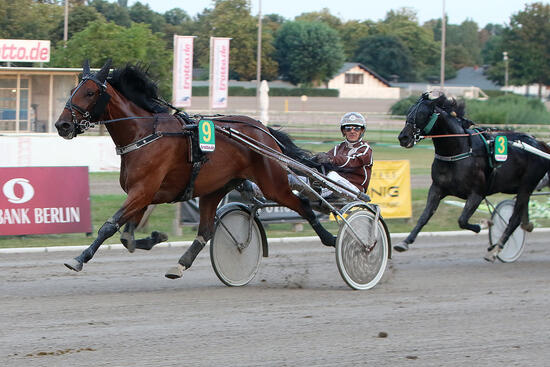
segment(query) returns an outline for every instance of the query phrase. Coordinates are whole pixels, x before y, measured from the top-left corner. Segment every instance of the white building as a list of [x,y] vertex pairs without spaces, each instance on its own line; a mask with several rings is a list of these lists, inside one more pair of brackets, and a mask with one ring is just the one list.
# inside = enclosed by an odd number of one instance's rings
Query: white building
[[339,98],[369,98],[392,99],[400,99],[400,88],[393,87],[383,78],[365,66],[359,63],[345,63],[334,77],[328,82],[327,87],[333,89],[339,89]]

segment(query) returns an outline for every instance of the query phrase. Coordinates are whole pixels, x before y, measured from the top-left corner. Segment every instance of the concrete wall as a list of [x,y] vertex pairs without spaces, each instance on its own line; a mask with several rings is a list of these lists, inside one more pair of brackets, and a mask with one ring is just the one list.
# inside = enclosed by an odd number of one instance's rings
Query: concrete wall
[[57,135],[49,134],[35,134],[27,135],[0,136],[0,167],[50,166],[88,166],[91,172],[106,171],[120,171],[120,157],[116,155],[115,146],[110,136],[80,136],[71,140],[66,140]]

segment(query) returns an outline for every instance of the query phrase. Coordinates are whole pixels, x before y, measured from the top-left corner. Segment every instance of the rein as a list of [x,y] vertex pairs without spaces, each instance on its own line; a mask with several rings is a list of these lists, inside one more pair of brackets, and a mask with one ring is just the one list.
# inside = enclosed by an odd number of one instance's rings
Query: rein
[[483,133],[483,131],[480,131],[470,134],[465,133],[461,134],[450,134],[438,135],[434,135],[418,136],[422,139],[429,138],[438,138],[457,137],[465,137],[479,135]]

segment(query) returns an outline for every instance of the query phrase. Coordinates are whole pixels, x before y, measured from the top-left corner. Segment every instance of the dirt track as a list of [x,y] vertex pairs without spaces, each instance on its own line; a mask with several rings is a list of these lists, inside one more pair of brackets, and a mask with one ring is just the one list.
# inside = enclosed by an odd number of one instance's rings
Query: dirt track
[[36,254],[0,254],[0,299],[1,303],[0,366],[313,366],[406,365],[429,366],[453,365],[500,366],[522,365],[547,366],[550,359],[550,245],[543,235],[531,234],[527,250],[518,262],[510,264],[489,264],[481,260],[487,236],[420,238],[415,248],[405,254],[395,254],[383,282],[370,291],[351,291],[341,279],[334,262],[334,251],[312,242],[271,245],[271,256],[263,261],[260,272],[248,287],[226,288],[215,276],[205,249],[183,279],[174,281],[163,278],[164,271],[179,258],[184,248],[156,248],[150,253],[129,254],[118,250],[101,250],[80,274],[67,270],[61,263],[77,252],[55,252]]

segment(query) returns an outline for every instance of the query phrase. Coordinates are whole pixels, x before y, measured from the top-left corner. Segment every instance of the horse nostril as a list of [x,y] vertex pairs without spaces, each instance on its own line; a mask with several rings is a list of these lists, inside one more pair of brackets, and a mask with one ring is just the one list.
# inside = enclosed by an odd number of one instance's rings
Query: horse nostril
[[70,127],[71,126],[70,123],[66,122],[63,122],[60,126],[60,128],[64,130],[68,130]]

